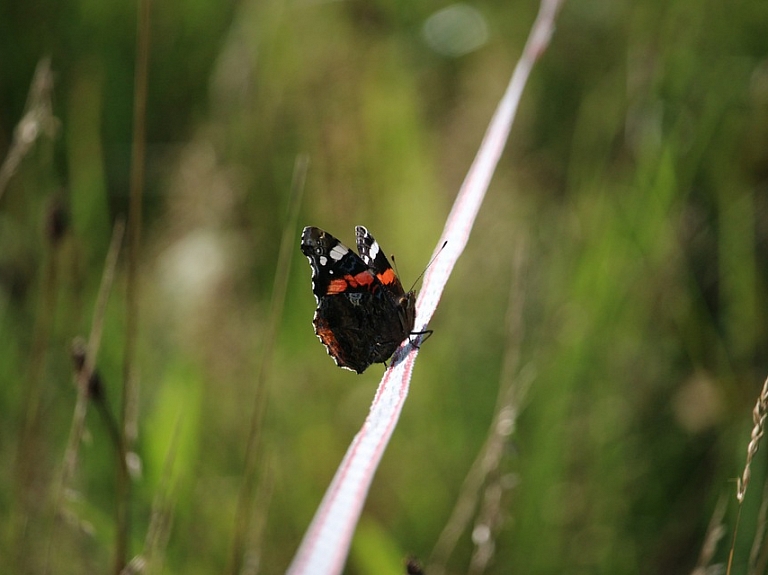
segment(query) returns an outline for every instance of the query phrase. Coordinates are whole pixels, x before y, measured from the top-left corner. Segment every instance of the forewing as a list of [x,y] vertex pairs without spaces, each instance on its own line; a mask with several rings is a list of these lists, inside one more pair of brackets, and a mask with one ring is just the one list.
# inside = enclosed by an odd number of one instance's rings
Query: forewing
[[319,228],[309,226],[304,228],[301,241],[301,250],[308,259],[312,270],[312,288],[318,303],[322,297],[351,291],[370,290],[377,281],[376,277],[363,260],[332,235]]
[[400,281],[383,251],[377,242],[364,226],[356,226],[356,242],[358,251],[362,260],[373,272],[381,283],[388,287],[391,293],[396,296],[402,295],[404,292]]

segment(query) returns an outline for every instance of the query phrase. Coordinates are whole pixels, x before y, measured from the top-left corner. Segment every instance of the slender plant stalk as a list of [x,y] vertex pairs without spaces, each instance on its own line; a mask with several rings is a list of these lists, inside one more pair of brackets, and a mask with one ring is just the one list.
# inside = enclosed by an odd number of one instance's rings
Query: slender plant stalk
[[60,236],[51,234],[50,218],[53,218],[54,205],[47,209],[48,227],[48,249],[44,256],[46,260],[41,284],[41,298],[34,325],[25,400],[26,413],[23,422],[15,460],[16,506],[12,522],[16,541],[18,565],[23,566],[29,559],[26,555],[28,550],[25,524],[40,510],[38,503],[37,489],[40,478],[40,462],[45,459],[40,455],[44,445],[40,438],[41,416],[41,404],[43,393],[44,370],[46,365],[51,333],[54,320],[59,283],[58,278]]
[[153,500],[149,526],[146,534],[142,553],[134,557],[123,570],[122,575],[136,574],[149,575],[162,572],[164,557],[172,525],[173,513],[173,504],[176,484],[174,470],[181,426],[181,417],[177,417],[167,454],[164,462],[159,484]]
[[720,540],[725,535],[725,527],[723,524],[723,519],[726,509],[726,499],[721,497],[716,506],[709,523],[697,564],[690,575],[706,575],[711,567],[711,563]]
[[[139,11],[137,27],[136,61],[134,83],[134,98],[128,233],[129,246],[126,297],[126,329],[120,426],[121,438],[121,454],[124,459],[132,450],[136,435],[136,401],[138,390],[136,370],[136,354],[139,314],[139,257],[142,229],[142,206],[145,171],[147,88],[150,42],[150,0],[138,0]],[[117,575],[121,572],[127,561],[130,526],[130,478],[125,464],[118,465],[116,497],[116,534],[114,564],[113,572]]]
[[[513,279],[510,289],[507,317],[507,344],[500,377],[500,383],[494,416],[485,442],[468,472],[452,513],[439,537],[432,554],[432,563],[426,570],[432,575],[440,575],[445,572],[448,560],[460,537],[466,530],[481,497],[481,491],[491,474],[498,469],[504,450],[515,427],[530,381],[519,374],[520,350],[524,334],[523,315],[525,293],[522,279],[526,261],[524,242],[518,239],[513,264]],[[484,500],[485,517],[489,518],[495,514],[488,504],[492,499],[486,496]],[[474,571],[482,570],[477,558],[473,567]],[[488,483],[485,490],[488,494],[494,488]],[[489,549],[492,540],[489,536],[485,549]],[[477,548],[475,556],[479,557],[484,554]]]
[[746,463],[741,477],[737,481],[737,491],[736,495],[738,503],[738,509],[727,566],[727,574],[730,575],[732,567],[736,541],[743,503],[750,480],[751,476],[751,465],[754,458],[758,451],[760,441],[765,431],[766,420],[768,417],[768,379],[767,377],[753,409],[753,427],[747,449]]
[[287,221],[283,231],[273,287],[271,307],[267,328],[264,333],[260,364],[255,383],[255,395],[250,429],[246,446],[245,459],[245,467],[236,510],[235,528],[230,566],[227,572],[234,575],[241,572],[253,508],[255,477],[262,454],[260,435],[268,397],[266,379],[270,369],[274,343],[282,316],[290,269],[299,211],[301,205],[309,159],[307,155],[301,155],[296,158],[293,176]]
[[53,549],[59,538],[57,533],[58,517],[62,511],[65,492],[75,472],[84,427],[89,395],[89,383],[94,373],[96,359],[100,345],[107,302],[113,284],[116,266],[124,233],[124,221],[118,220],[115,224],[104,268],[93,315],[88,343],[83,352],[83,365],[76,369],[75,378],[77,398],[60,475],[54,489],[53,511],[54,515],[53,527],[49,538],[45,573],[50,572]]
[[51,99],[54,83],[50,63],[50,58],[43,58],[38,63],[29,90],[24,115],[15,128],[11,145],[0,168],[0,200],[9,183],[22,161],[39,137],[44,134],[52,138],[58,130],[59,121],[53,114],[53,108]]
[[761,505],[758,513],[757,522],[757,527],[750,553],[748,574],[751,575],[765,572],[765,544],[766,528],[768,517],[768,480],[766,480],[763,485]]
[[499,392],[493,423],[486,441],[485,460],[482,465],[486,483],[473,531],[477,533],[484,532],[486,536],[477,538],[468,573],[477,574],[485,572],[493,557],[496,547],[496,538],[503,525],[505,514],[502,508],[504,492],[509,489],[500,470],[503,458],[512,436],[516,432],[518,418],[532,381],[530,374],[520,373],[521,346],[525,334],[523,316],[525,301],[525,291],[523,283],[524,268],[526,261],[526,243],[518,238],[514,262],[514,275],[510,290],[510,298],[507,315],[508,341],[501,373]]
[[744,470],[741,477],[737,482],[737,499],[740,505],[744,499],[751,475],[751,463],[759,448],[759,442],[764,433],[766,420],[768,417],[768,379],[766,379],[760,394],[753,409],[753,427],[750,440],[747,449],[747,456]]

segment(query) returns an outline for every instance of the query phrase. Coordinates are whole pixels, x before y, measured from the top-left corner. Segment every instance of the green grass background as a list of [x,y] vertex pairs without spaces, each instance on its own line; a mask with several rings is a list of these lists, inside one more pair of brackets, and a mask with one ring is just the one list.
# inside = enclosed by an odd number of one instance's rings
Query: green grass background
[[[572,0],[564,5],[551,46],[531,75],[511,137],[466,250],[445,292],[415,370],[409,400],[375,479],[345,572],[352,574],[402,573],[409,553],[426,562],[490,425],[509,337],[505,323],[513,278],[521,288],[510,297],[524,305],[517,374],[532,384],[497,474],[509,478],[499,506],[504,518],[489,573],[687,573],[693,570],[718,499],[727,499],[726,532],[712,562],[725,562],[735,523],[735,479],[743,469],[753,406],[768,367],[768,2]],[[445,4],[426,1],[226,2],[154,2],[152,13],[147,129],[147,170],[140,274],[138,442],[143,474],[133,482],[130,555],[141,552],[153,502],[162,482],[171,479],[173,517],[162,573],[222,574],[229,563],[245,450],[296,156],[311,158],[298,225],[317,225],[352,243],[354,224],[365,224],[396,261],[406,286],[423,271],[537,10],[536,2],[472,2],[488,23],[488,41],[472,53],[453,58],[432,51],[421,34],[426,19]],[[21,115],[36,62],[50,55],[55,76],[54,111],[61,122],[57,138],[39,140],[0,199],[0,517],[0,572],[42,574],[51,536],[51,499],[76,399],[68,348],[73,337],[88,333],[113,221],[128,210],[136,5],[88,0],[0,2],[0,153],[4,158]],[[285,570],[347,446],[364,419],[382,370],[378,364],[361,376],[335,368],[313,333],[309,265],[298,249],[298,227],[286,302],[266,380],[268,395],[257,480],[261,484],[249,543],[261,574]],[[53,559],[54,573],[109,572],[114,543],[115,465],[108,434],[93,408]],[[125,253],[107,311],[98,366],[112,410],[119,413],[125,340]],[[749,551],[759,532],[765,457],[757,454],[735,546],[734,573],[748,573]],[[62,243],[53,247],[44,234],[45,211],[55,196],[66,204],[71,227]],[[447,564],[450,573],[467,573],[473,543],[466,532]],[[29,441],[22,441],[34,380],[40,383],[40,422]],[[526,263],[514,279],[513,254],[522,244]],[[163,471],[176,432],[174,470]],[[46,315],[46,293],[53,293],[52,315]]]

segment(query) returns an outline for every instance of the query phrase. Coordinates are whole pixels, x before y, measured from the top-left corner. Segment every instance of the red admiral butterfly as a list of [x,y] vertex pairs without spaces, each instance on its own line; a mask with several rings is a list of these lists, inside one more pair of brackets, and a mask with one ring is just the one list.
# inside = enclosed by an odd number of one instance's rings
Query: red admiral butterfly
[[316,334],[338,366],[360,373],[372,364],[386,362],[404,339],[412,333],[415,317],[415,291],[405,292],[401,283],[378,244],[365,227],[356,226],[357,255],[332,235],[316,227],[304,227],[300,249],[309,260],[312,270],[313,292],[318,303],[313,322]]

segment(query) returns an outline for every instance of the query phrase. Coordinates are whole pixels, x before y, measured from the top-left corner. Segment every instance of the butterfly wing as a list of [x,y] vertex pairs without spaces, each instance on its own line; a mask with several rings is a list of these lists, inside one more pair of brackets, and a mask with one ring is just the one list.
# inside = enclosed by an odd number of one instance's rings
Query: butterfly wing
[[373,272],[381,283],[386,286],[393,296],[398,297],[405,293],[401,283],[384,252],[380,247],[378,243],[364,226],[356,226],[356,242],[358,251],[362,260]]
[[374,285],[378,280],[363,259],[352,251],[332,235],[319,228],[307,226],[303,231],[301,243],[301,250],[309,260],[312,271],[313,292],[318,302],[322,297],[349,292],[372,290]]

